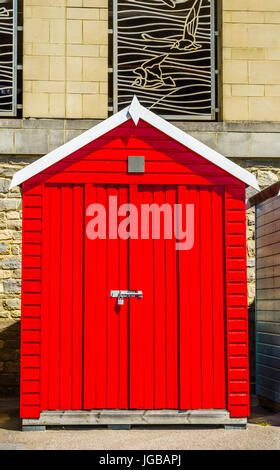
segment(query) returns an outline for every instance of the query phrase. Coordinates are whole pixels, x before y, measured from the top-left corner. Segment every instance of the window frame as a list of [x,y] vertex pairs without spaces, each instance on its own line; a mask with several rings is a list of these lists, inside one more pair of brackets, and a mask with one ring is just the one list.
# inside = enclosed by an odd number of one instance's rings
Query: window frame
[[12,50],[12,99],[11,110],[1,109],[1,101],[0,104],[0,118],[9,117],[18,117],[18,110],[20,106],[18,102],[18,71],[20,68],[18,65],[18,32],[19,28],[18,23],[18,0],[13,0],[12,6],[13,12],[13,23],[12,27],[13,35],[13,41],[11,42]]

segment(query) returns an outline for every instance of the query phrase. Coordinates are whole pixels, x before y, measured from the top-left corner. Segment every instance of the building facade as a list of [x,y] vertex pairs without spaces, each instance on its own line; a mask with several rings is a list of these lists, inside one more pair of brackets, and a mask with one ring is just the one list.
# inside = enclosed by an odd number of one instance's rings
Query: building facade
[[[0,114],[0,360],[0,394],[17,394],[19,366],[19,337],[21,273],[21,195],[19,187],[9,190],[11,178],[16,171],[69,140],[107,117],[125,102],[125,89],[122,85],[122,79],[116,79],[124,70],[130,72],[129,60],[118,69],[115,61],[121,62],[122,47],[128,57],[134,58],[130,48],[139,41],[147,41],[147,45],[141,45],[141,53],[149,57],[134,69],[134,88],[139,88],[138,99],[164,99],[165,87],[170,88],[170,96],[174,96],[176,77],[162,72],[171,58],[166,59],[166,37],[159,33],[158,24],[153,26],[158,43],[150,45],[155,38],[147,29],[147,21],[143,19],[143,33],[141,29],[141,15],[137,25],[138,37],[129,36],[135,25],[126,20],[126,11],[116,10],[116,2],[105,0],[24,0],[23,5],[19,2],[8,2],[10,10],[17,4],[17,62],[13,71],[18,83],[13,82],[16,104],[12,110],[2,107]],[[201,66],[187,64],[190,80],[198,80],[197,98],[191,87],[191,93],[179,95],[176,102],[169,101],[169,110],[161,111],[177,126],[255,174],[262,189],[280,178],[280,0],[206,0],[187,0],[177,4],[175,0],[153,0],[159,11],[157,23],[164,24],[172,13],[183,34],[181,38],[174,40],[170,32],[168,48],[183,61],[185,53],[195,52],[194,61],[202,60]],[[254,355],[253,349],[254,327],[254,209],[248,211],[248,294],[251,316],[252,353],[251,362],[253,385]],[[0,9],[0,15],[6,15],[4,2]],[[160,52],[154,56],[149,53],[156,47]],[[189,86],[185,78],[180,77],[184,87]],[[187,13],[175,15],[186,8]],[[202,88],[203,79],[208,91]],[[120,30],[123,23],[126,31]],[[2,30],[1,42],[5,39]]]

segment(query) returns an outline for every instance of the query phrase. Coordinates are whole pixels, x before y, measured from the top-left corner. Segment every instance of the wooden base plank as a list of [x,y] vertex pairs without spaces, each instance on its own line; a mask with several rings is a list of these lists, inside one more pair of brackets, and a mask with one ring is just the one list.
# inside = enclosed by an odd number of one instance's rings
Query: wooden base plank
[[247,418],[231,418],[228,410],[187,410],[183,411],[175,410],[116,410],[101,409],[97,410],[69,410],[45,411],[41,412],[39,419],[23,419],[22,424],[24,426],[97,426],[95,425],[104,426],[143,425],[233,425],[244,426],[247,422]]

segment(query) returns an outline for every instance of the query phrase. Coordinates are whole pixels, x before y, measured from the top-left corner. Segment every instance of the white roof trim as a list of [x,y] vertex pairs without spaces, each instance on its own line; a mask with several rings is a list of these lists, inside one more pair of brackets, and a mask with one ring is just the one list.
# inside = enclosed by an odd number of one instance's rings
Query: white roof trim
[[136,96],[134,94],[134,96],[128,111],[130,115],[136,126],[137,126],[138,123],[141,116],[141,106]]
[[32,163],[26,167],[18,171],[13,177],[10,188],[17,186],[54,164],[98,138],[132,118],[136,126],[140,118],[172,138],[200,155],[253,188],[260,190],[258,183],[254,175],[207,146],[149,110],[142,106],[135,95],[130,105],[82,134]]
[[128,113],[129,106],[85,132],[45,155],[21,170],[14,174],[10,187],[10,189],[20,184],[46,169],[47,168],[63,159],[72,153],[78,150],[94,140],[127,121],[131,117]]

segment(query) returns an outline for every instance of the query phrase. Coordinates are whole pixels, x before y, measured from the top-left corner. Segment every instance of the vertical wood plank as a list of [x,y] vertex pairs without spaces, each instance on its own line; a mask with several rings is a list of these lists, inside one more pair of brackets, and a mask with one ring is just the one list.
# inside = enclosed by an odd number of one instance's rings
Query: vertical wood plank
[[[128,331],[128,301],[125,301],[121,307],[118,314],[119,326],[119,349],[118,353],[119,375],[119,388],[118,393],[119,397],[118,406],[121,409],[126,409],[129,407],[128,398],[129,385],[128,368],[128,346],[129,342]],[[124,240],[120,238],[118,239],[119,261],[118,265],[119,275],[119,280],[118,289],[128,289],[129,283],[129,277],[128,240]],[[119,206],[128,202],[128,188],[120,185],[119,192]]]
[[95,381],[96,373],[96,350],[98,338],[98,333],[96,321],[97,313],[97,240],[91,240],[87,234],[86,228],[92,217],[86,216],[89,205],[97,203],[97,192],[96,187],[92,184],[86,184],[84,189],[85,193],[84,197],[85,201],[84,214],[85,219],[84,222],[85,227],[84,236],[84,244],[85,248],[84,255],[84,307],[83,350],[84,363],[83,384],[83,408],[87,409],[96,408],[96,402],[95,389],[96,385]]
[[61,188],[61,282],[61,314],[60,337],[60,409],[70,409],[72,400],[72,352],[72,317],[73,299],[72,295],[73,289],[73,279],[72,275],[73,257],[72,232],[73,224],[73,205],[72,198],[73,192],[72,185],[62,185]]
[[119,246],[117,238],[109,238],[109,224],[115,216],[115,214],[110,214],[109,209],[109,197],[118,197],[118,191],[116,186],[109,186],[107,190],[107,238],[108,236],[107,247],[107,302],[107,408],[118,408],[119,396],[118,398],[119,380],[119,317],[122,313],[122,307],[117,306],[116,298],[110,298],[110,290],[118,290],[119,280]]
[[[109,288],[107,284],[107,259],[108,255],[107,250],[107,239],[100,239],[100,238],[95,241],[96,245],[96,263],[95,267],[96,291],[96,310],[95,329],[92,331],[97,331],[98,333],[94,339],[91,331],[91,341],[95,340],[95,354],[96,366],[95,370],[96,378],[95,392],[96,402],[96,408],[107,408],[107,352],[108,354],[107,337],[107,301],[109,293]],[[107,191],[106,186],[97,186],[96,199],[98,203],[107,208]],[[108,233],[108,226],[107,228],[107,235]]]
[[[155,396],[155,409],[166,408],[167,399],[166,374],[166,308],[165,304],[166,300],[165,269],[165,240],[163,236],[164,230],[163,216],[161,214],[160,229],[160,239],[153,239],[154,245],[154,362],[154,382],[155,388],[154,392]],[[165,203],[165,193],[162,187],[154,187],[154,203],[160,206]],[[156,217],[154,211],[153,218],[153,228],[155,234],[155,225]]]
[[[49,243],[52,235],[52,226],[50,218],[51,212],[51,189],[44,184],[42,194],[43,203],[42,208],[42,292],[41,323],[41,409],[49,409],[49,397],[50,393],[49,388],[49,320],[49,316],[51,296],[49,297],[51,268],[50,263]],[[24,250],[25,246],[23,245],[23,258],[22,267],[24,272],[26,260]],[[23,332],[22,330],[21,339],[21,352],[23,349]],[[23,216],[23,244],[24,244],[24,235],[25,231]],[[22,318],[22,328],[24,324],[24,318]],[[23,214],[24,212],[24,203],[23,205]]]
[[[48,320],[48,351],[47,351],[49,366],[48,374],[49,382],[49,409],[59,409],[60,405],[60,333],[60,314],[61,316],[60,305],[61,294],[60,287],[60,271],[61,267],[60,262],[61,242],[61,192],[60,185],[53,185],[46,189],[50,199],[50,208],[48,226],[48,238],[44,243],[44,249],[46,249],[49,266],[42,265],[44,269],[48,270],[48,281],[45,286],[47,290],[48,299],[46,301]],[[43,301],[42,306],[45,306]],[[43,328],[43,335],[45,333]]]
[[72,326],[73,346],[72,386],[72,409],[82,409],[82,394],[83,348],[83,270],[84,252],[83,254],[84,242],[84,216],[83,185],[74,185],[73,190],[73,322]]
[[[190,279],[189,250],[178,250],[179,262],[179,339],[180,361],[179,365],[180,373],[180,409],[191,409],[191,363],[192,359],[191,354],[191,323],[190,300],[192,295],[196,295],[196,292],[190,292]],[[188,189],[184,186],[178,186],[178,204],[182,206],[182,215],[181,219],[182,225],[182,231],[186,231],[188,234],[188,220],[186,220],[186,212],[185,208],[188,201]]]
[[[142,409],[144,405],[144,383],[143,379],[144,375],[143,352],[144,339],[143,322],[143,299],[131,298],[129,301],[129,360],[130,386],[130,408]],[[129,242],[129,290],[143,290],[143,267],[142,248],[141,241],[130,237]],[[129,203],[137,207],[138,213],[142,202],[142,193],[139,192],[137,185],[130,185],[129,190]]]
[[224,193],[223,187],[213,187],[212,194],[212,265],[213,290],[213,362],[214,404],[214,408],[219,408],[223,409],[226,405],[225,400],[226,393],[225,386],[225,366],[226,362],[225,353],[225,306],[224,287],[225,279],[224,272],[225,268],[224,261]]
[[[178,294],[177,256],[176,245],[176,241],[174,236],[173,223],[172,219],[172,238],[165,241],[166,257],[165,275],[166,277],[166,357],[167,363],[166,367],[167,383],[167,408],[174,409],[178,408],[178,304],[177,300]],[[177,190],[173,187],[166,187],[166,203],[171,206],[173,216],[174,206],[177,202]]]
[[[144,341],[143,353],[144,369],[144,409],[154,409],[154,287],[154,257],[152,231],[152,217],[149,215],[149,239],[142,239],[141,242],[143,249],[142,253],[143,259],[143,319]],[[143,192],[143,204],[149,205],[153,204],[153,192],[152,187],[148,186],[139,186]]]
[[201,342],[202,360],[201,364],[202,376],[202,408],[206,409],[210,409],[214,407],[213,396],[213,309],[212,298],[213,294],[212,285],[212,232],[213,228],[212,223],[212,187],[201,187],[200,194],[200,233],[201,255],[201,262],[200,266],[201,272]]
[[201,280],[200,243],[200,192],[198,187],[190,187],[188,204],[189,203],[194,205],[194,245],[192,249],[189,253],[189,266],[190,274],[189,278],[190,282],[190,304],[191,326],[191,377],[191,409],[201,409],[202,407],[201,369],[201,301],[200,301],[202,293],[200,284]]

